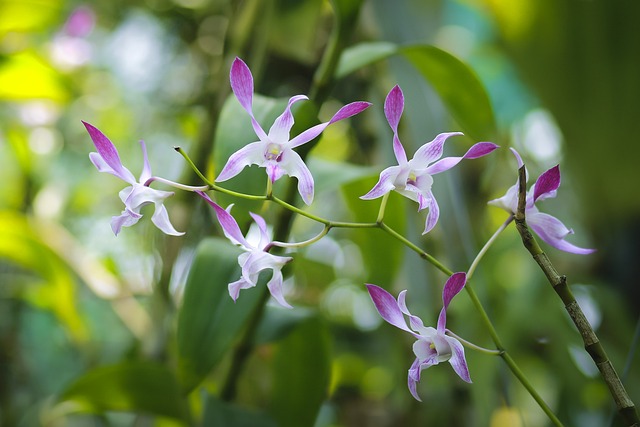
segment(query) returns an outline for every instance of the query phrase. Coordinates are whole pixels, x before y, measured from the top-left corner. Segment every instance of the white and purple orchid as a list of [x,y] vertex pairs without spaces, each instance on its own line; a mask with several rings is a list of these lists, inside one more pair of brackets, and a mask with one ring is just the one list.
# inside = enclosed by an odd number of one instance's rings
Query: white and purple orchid
[[278,304],[287,308],[293,307],[285,301],[283,291],[283,276],[281,270],[285,264],[291,261],[291,257],[277,256],[266,252],[272,243],[267,231],[266,223],[262,217],[254,213],[250,213],[259,230],[257,238],[253,239],[250,230],[245,239],[236,221],[230,213],[233,205],[229,205],[226,210],[212,201],[208,195],[200,190],[196,192],[202,197],[214,208],[216,215],[225,235],[233,244],[238,245],[245,251],[237,258],[242,270],[240,279],[228,285],[229,293],[233,300],[236,301],[241,290],[256,286],[260,272],[266,269],[271,269],[273,273],[271,278],[267,284],[269,291]]
[[255,119],[252,106],[254,89],[253,79],[250,69],[241,59],[236,58],[232,65],[230,73],[230,81],[232,90],[241,105],[251,117],[251,122],[259,141],[251,143],[232,154],[216,179],[217,182],[226,181],[236,176],[247,166],[254,164],[265,168],[269,178],[272,183],[285,175],[297,178],[298,182],[298,190],[303,200],[307,205],[311,204],[314,194],[314,183],[312,175],[300,156],[292,149],[310,141],[320,135],[328,125],[347,118],[359,113],[371,105],[367,102],[354,102],[343,107],[327,122],[313,126],[290,140],[290,131],[294,123],[291,107],[295,102],[308,99],[304,94],[291,97],[285,110],[275,121],[267,134]]
[[83,121],[84,125],[90,136],[97,150],[89,155],[91,161],[100,172],[107,172],[131,184],[119,192],[119,197],[126,206],[121,215],[112,217],[111,227],[116,237],[123,227],[128,227],[137,223],[142,216],[140,211],[143,206],[152,203],[156,206],[151,221],[165,234],[177,236],[185,234],[183,232],[179,232],[174,228],[169,219],[167,210],[163,203],[165,199],[175,193],[153,189],[148,186],[153,177],[148,159],[145,143],[140,140],[144,160],[142,171],[138,182],[128,169],[122,165],[117,149],[113,144],[102,132],[92,125]]
[[[442,295],[443,305],[438,318],[437,328],[425,327],[421,319],[411,314],[406,305],[406,289],[399,293],[397,300],[387,291],[375,285],[367,284],[367,289],[377,310],[383,319],[392,325],[413,335],[417,340],[413,345],[413,351],[416,357],[408,372],[408,388],[415,399],[421,401],[416,388],[423,370],[443,362],[448,361],[460,378],[466,382],[471,383],[463,346],[456,338],[446,335],[446,311],[453,297],[461,291],[466,283],[466,273],[461,272],[451,275],[444,286]],[[405,314],[409,319],[409,325],[406,321]]]
[[428,233],[437,223],[439,216],[439,208],[432,191],[433,175],[447,170],[455,166],[463,159],[474,159],[487,155],[499,147],[495,144],[490,142],[479,142],[474,145],[461,157],[448,157],[442,159],[444,142],[450,137],[463,134],[459,132],[443,133],[436,136],[434,140],[425,144],[418,149],[411,160],[407,160],[405,151],[398,136],[398,126],[404,107],[404,98],[401,88],[396,85],[390,91],[385,101],[384,110],[388,122],[394,134],[393,139],[393,150],[399,165],[390,167],[382,171],[378,182],[369,192],[360,198],[366,200],[378,198],[393,190],[418,203],[418,210],[429,209],[425,223],[425,228],[422,234]]
[[[557,164],[540,175],[527,194],[526,199],[525,212],[526,222],[535,233],[545,242],[555,248],[563,251],[581,255],[593,253],[595,249],[580,248],[564,240],[567,236],[574,233],[572,229],[567,228],[561,221],[551,215],[540,212],[535,205],[537,201],[556,197],[561,181],[559,166]],[[488,204],[499,207],[512,214],[516,213],[518,202],[518,181],[516,184],[509,188],[503,197],[489,201]],[[523,166],[522,158],[516,150],[512,148],[510,149],[517,159],[519,168]]]

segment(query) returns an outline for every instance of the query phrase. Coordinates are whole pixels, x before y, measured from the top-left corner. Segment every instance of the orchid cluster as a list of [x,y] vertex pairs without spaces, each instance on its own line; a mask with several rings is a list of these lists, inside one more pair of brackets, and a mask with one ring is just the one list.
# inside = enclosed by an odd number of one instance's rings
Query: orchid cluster
[[[271,241],[265,220],[259,215],[250,213],[258,231],[244,236],[237,222],[231,214],[232,204],[223,209],[205,191],[218,189],[214,184],[201,187],[191,187],[152,176],[145,144],[141,141],[144,160],[139,180],[122,164],[117,150],[112,142],[95,126],[84,124],[98,152],[89,154],[98,171],[110,173],[129,184],[119,195],[124,205],[122,213],[112,218],[111,227],[116,236],[122,228],[136,224],[142,216],[141,208],[150,203],[156,207],[151,220],[163,233],[176,236],[185,234],[176,230],[170,221],[164,201],[174,193],[150,188],[154,181],[177,188],[197,192],[213,209],[225,236],[244,251],[238,258],[242,276],[236,281],[228,284],[229,294],[234,301],[238,300],[241,290],[256,286],[260,272],[271,269],[271,277],[267,284],[268,290],[279,305],[290,308],[283,291],[283,268],[293,257],[270,254],[271,249],[278,246],[293,248],[309,243],[282,243]],[[215,179],[216,183],[224,182],[240,174],[246,166],[255,165],[266,169],[269,193],[273,184],[285,175],[296,178],[298,192],[306,206],[314,200],[314,179],[303,159],[294,149],[315,139],[330,125],[358,114],[372,105],[367,102],[353,102],[339,109],[329,121],[318,124],[291,138],[290,134],[294,121],[292,105],[309,98],[303,95],[291,96],[284,111],[266,132],[253,113],[254,83],[250,68],[237,57],[231,66],[230,82],[233,93],[250,118],[257,140],[233,153]],[[360,199],[369,200],[387,197],[392,190],[417,203],[419,211],[427,210],[423,235],[429,233],[438,223],[440,210],[432,189],[435,175],[449,170],[465,159],[477,159],[491,153],[499,147],[491,142],[477,142],[460,157],[442,157],[447,139],[463,134],[459,132],[442,133],[420,147],[410,161],[400,140],[398,128],[404,107],[404,97],[400,86],[394,86],[384,102],[384,114],[393,133],[392,144],[397,164],[382,170],[377,183]],[[446,329],[446,312],[453,298],[465,287],[467,276],[463,271],[450,275],[443,288],[442,295],[443,306],[435,328],[425,326],[420,318],[411,314],[407,307],[405,289],[395,299],[387,290],[372,284],[365,285],[380,316],[388,323],[411,334],[415,340],[413,351],[416,357],[408,372],[408,388],[415,399],[420,400],[416,387],[423,370],[443,362],[449,362],[458,376],[466,382],[471,382],[462,341]],[[548,244],[563,251],[579,254],[588,254],[594,250],[580,248],[564,240],[572,231],[553,216],[540,212],[534,203],[555,196],[560,185],[560,172],[557,166],[542,174],[527,194],[525,214],[532,229]],[[517,207],[517,186],[512,186],[503,197],[489,202],[515,215]],[[523,163],[518,153],[512,149],[520,167]]]

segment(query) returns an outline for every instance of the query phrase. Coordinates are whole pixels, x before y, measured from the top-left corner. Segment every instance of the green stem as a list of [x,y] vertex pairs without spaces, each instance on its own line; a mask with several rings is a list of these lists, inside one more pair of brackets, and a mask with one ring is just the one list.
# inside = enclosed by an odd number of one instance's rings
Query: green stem
[[501,356],[504,351],[502,350],[497,350],[487,349],[483,347],[477,345],[466,340],[449,330],[446,330],[446,334],[457,339],[459,341],[466,347],[477,351],[486,354],[492,355]]
[[519,170],[518,205],[515,217],[516,226],[521,236],[524,245],[544,273],[552,287],[564,303],[565,308],[582,337],[585,349],[596,365],[609,389],[620,415],[627,425],[634,427],[640,426],[640,421],[634,405],[596,334],[573,295],[567,284],[566,276],[560,275],[546,254],[542,250],[527,225],[525,216],[526,198],[526,175],[525,168],[523,165]]
[[510,215],[509,217],[498,229],[485,244],[481,250],[478,253],[476,257],[472,263],[467,273],[467,280],[470,280],[478,265],[480,261],[497,238],[500,234],[514,219],[513,215]]

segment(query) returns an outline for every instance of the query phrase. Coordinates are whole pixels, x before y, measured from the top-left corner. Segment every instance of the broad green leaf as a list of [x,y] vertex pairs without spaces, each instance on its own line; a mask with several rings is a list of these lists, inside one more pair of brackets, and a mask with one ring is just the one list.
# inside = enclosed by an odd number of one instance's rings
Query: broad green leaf
[[274,382],[270,412],[280,427],[312,427],[322,404],[326,397],[330,381],[330,336],[326,327],[318,317],[314,317],[301,324],[281,342],[276,351],[273,364],[274,376]]
[[[292,58],[311,65],[317,59],[318,37],[318,26],[322,24],[322,14],[323,0],[280,0],[275,3],[275,11],[270,18],[269,30],[268,34],[270,47],[285,57]],[[262,2],[265,6],[270,2]]]
[[202,425],[204,427],[213,426],[236,427],[278,427],[273,419],[266,414],[253,410],[246,409],[220,400],[213,396],[209,396],[207,400]]
[[[382,230],[374,229],[353,229],[353,240],[359,245],[366,267],[367,275],[365,279],[369,282],[384,286],[391,283],[402,265],[404,246],[397,240]],[[361,222],[376,222],[381,199],[371,200],[362,200],[358,198],[365,194],[375,185],[378,177],[369,177],[345,185],[342,190],[347,204],[356,221]],[[406,227],[405,199],[392,191],[385,210],[384,222],[403,235]]]
[[397,54],[401,55],[409,61],[433,88],[440,97],[448,111],[468,136],[477,141],[482,140],[486,141],[494,139],[497,135],[497,127],[489,97],[480,80],[472,69],[454,56],[440,49],[430,45],[395,46],[386,42],[360,44],[344,51],[339,62],[337,76],[342,77],[363,67]]
[[344,50],[340,58],[336,72],[336,77],[341,78],[366,66],[387,58],[397,53],[398,49],[397,45],[393,43],[384,41],[378,42],[368,42],[359,44]]
[[434,46],[420,45],[416,46],[402,47],[400,51],[414,66],[431,85],[438,94],[453,117],[468,136],[477,141],[481,140],[485,141],[494,139],[497,135],[497,129],[490,100],[482,84],[476,74],[464,63],[452,55]]
[[126,362],[115,365],[100,367],[90,371],[78,379],[63,392],[59,398],[60,408],[71,408],[73,412],[82,412],[101,413],[107,411],[137,412],[186,421],[189,419],[186,402],[181,395],[180,387],[172,373],[163,366],[155,363],[138,361],[136,362]]
[[344,28],[347,28],[353,25],[353,24],[357,18],[360,8],[364,0],[332,0],[331,3],[338,19],[338,25]]
[[333,162],[315,157],[311,157],[307,164],[314,178],[315,184],[315,193],[318,194],[325,191],[333,191],[347,183],[370,175],[374,172],[372,168],[360,166],[345,162]]
[[228,284],[239,279],[241,272],[237,259],[241,250],[222,238],[207,238],[202,241],[198,247],[189,273],[179,314],[177,332],[179,377],[186,392],[195,388],[220,360],[233,343],[242,330],[246,321],[260,300],[264,291],[262,280],[257,288],[242,291],[236,303],[229,297]]
[[76,294],[76,281],[71,271],[64,261],[48,246],[41,240],[24,215],[13,212],[5,211],[0,213],[0,256],[21,267],[33,273],[34,277],[29,286],[13,290],[16,294],[23,297],[36,307],[52,311],[66,328],[74,339],[78,341],[83,341],[87,339],[89,333],[85,323],[77,309]]
[[276,341],[282,338],[292,331],[296,326],[310,318],[313,314],[312,310],[305,308],[295,307],[292,309],[288,309],[275,306],[267,306],[263,317],[256,333],[256,344],[258,345]]

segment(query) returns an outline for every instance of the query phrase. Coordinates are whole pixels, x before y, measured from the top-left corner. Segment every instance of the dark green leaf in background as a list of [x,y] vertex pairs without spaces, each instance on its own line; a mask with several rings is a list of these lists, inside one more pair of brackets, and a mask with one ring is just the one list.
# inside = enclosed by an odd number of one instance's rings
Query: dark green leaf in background
[[238,279],[242,273],[236,259],[241,250],[222,238],[207,238],[202,241],[198,247],[187,281],[182,304],[179,314],[177,335],[178,347],[179,377],[186,392],[195,388],[220,360],[233,343],[260,299],[262,293],[262,289],[251,289],[242,291],[236,304],[228,294],[228,284]]
[[[393,280],[402,265],[404,246],[396,239],[381,230],[361,229],[352,230],[354,240],[358,245],[362,254],[367,274],[366,281],[387,287]],[[343,186],[343,194],[354,219],[359,222],[375,222],[380,204],[381,199],[372,200],[362,200],[358,198],[366,193],[377,183],[377,177],[368,177]],[[405,200],[392,192],[386,207],[384,222],[403,235],[406,228]]]
[[221,401],[214,396],[210,396],[207,400],[202,423],[202,427],[211,427],[215,426],[226,427],[278,427],[274,420],[266,414],[253,410],[246,409],[236,405]]
[[404,56],[418,71],[433,88],[439,96],[449,112],[465,133],[475,141],[490,141],[497,136],[497,126],[488,94],[474,71],[463,62],[452,55],[440,49],[430,45],[420,45],[398,46],[388,42],[377,42],[356,45],[344,51],[338,66],[337,76],[342,77],[361,68],[396,54]]
[[314,317],[301,324],[281,342],[276,351],[273,364],[274,382],[270,410],[270,414],[277,420],[280,427],[312,427],[322,404],[326,398],[330,380],[331,359],[330,354],[330,336],[326,327],[319,317]]
[[74,409],[80,412],[87,412],[100,413],[107,411],[115,411],[138,412],[181,420],[187,422],[189,418],[186,403],[181,394],[180,386],[171,372],[165,367],[156,363],[136,361],[101,367],[88,372],[73,383],[63,392],[59,400],[65,403],[66,408],[71,401]]

